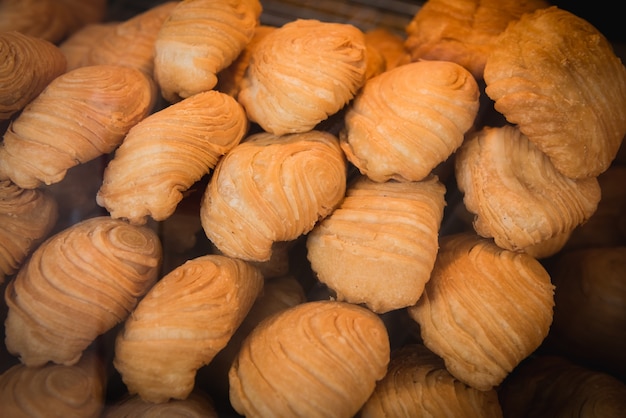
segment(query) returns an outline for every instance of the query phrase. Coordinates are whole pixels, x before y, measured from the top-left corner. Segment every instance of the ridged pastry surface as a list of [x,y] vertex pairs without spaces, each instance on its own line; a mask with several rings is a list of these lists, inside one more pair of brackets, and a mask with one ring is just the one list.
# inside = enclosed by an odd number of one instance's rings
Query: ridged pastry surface
[[420,331],[425,345],[444,360],[447,369],[453,376],[469,386],[481,390],[489,390],[501,383],[516,366],[538,348],[548,333],[553,318],[554,290],[549,274],[537,260],[526,254],[501,249],[491,241],[469,232],[445,236],[440,239],[440,250],[430,279],[426,284],[424,292],[417,304],[408,308],[409,315],[420,325]]
[[197,369],[210,362],[219,351],[224,348],[249,311],[263,286],[263,278],[257,268],[241,260],[219,255],[207,255],[189,260],[166,275],[147,293],[126,321],[115,342],[115,356],[112,362],[120,374],[130,394],[138,394],[145,402],[164,403],[171,399],[186,399],[194,388]]
[[236,411],[248,417],[352,417],[372,393],[376,382],[384,376],[390,355],[389,341],[385,326],[379,317],[365,308],[344,302],[332,301],[315,301],[297,305],[270,317],[257,326],[243,343],[242,347],[229,372],[230,390],[230,401]]
[[335,291],[338,299],[354,303],[364,303],[375,312],[381,313],[414,305],[420,296],[433,268],[438,248],[439,227],[443,216],[445,187],[435,175],[420,182],[374,182],[366,177],[361,177],[348,187],[345,198],[337,209],[315,227],[307,236],[307,256],[318,279]]
[[332,212],[345,196],[347,171],[345,158],[334,135],[327,132],[315,131],[281,136],[263,132],[248,137],[219,161],[203,197],[200,214],[204,231],[217,248],[227,255],[253,261],[270,260],[273,242],[293,240],[310,231],[317,222]]
[[24,364],[32,366],[42,365],[49,361],[60,364],[71,365],[79,361],[82,353],[97,337],[125,320],[138,301],[156,281],[162,254],[161,242],[153,230],[133,225],[103,215],[80,222],[52,236],[42,243],[20,269],[14,280],[8,282],[4,295],[9,310],[5,321],[7,350],[18,356]]
[[341,145],[348,159],[367,177],[380,182],[392,179],[400,181],[418,181],[427,177],[436,166],[447,159],[461,144],[465,134],[473,125],[479,106],[479,92],[477,82],[467,70],[455,63],[440,61],[422,61],[399,66],[367,81],[347,110],[345,116],[345,126],[340,135]]
[[107,209],[113,217],[126,219],[135,224],[145,224],[148,217],[160,221],[172,215],[184,194],[191,186],[214,168],[220,158],[238,144],[247,132],[248,123],[244,110],[236,100],[227,94],[213,90],[200,93],[169,106],[147,117],[131,129],[107,166],[103,176],[103,182],[96,197],[98,204]]
[[218,418],[218,414],[214,408],[213,401],[210,396],[200,391],[193,391],[186,399],[182,400],[175,399],[164,403],[155,403],[142,400],[138,395],[127,396],[107,408],[102,415],[102,418]]

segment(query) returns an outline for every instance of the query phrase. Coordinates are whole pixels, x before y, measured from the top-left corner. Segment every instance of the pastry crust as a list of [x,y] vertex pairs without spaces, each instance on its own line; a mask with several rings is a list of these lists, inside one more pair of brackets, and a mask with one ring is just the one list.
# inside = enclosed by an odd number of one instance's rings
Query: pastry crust
[[355,304],[363,303],[374,312],[382,313],[415,305],[429,279],[436,258],[440,223],[443,217],[445,188],[434,175],[420,182],[374,182],[365,177],[360,177],[350,185],[340,206],[317,225],[307,236],[307,256],[318,279],[334,291],[338,300],[344,300]]
[[248,129],[248,121],[244,110],[234,98],[214,90],[200,93],[169,106],[147,117],[131,128],[105,169],[102,184],[96,196],[97,203],[108,210],[113,218],[124,218],[135,224],[146,224],[148,217],[158,221],[164,220],[173,214],[184,193],[195,183],[214,168],[218,160],[241,141]]
[[411,58],[409,53],[406,49],[404,43],[405,39],[383,27],[378,27],[364,32],[366,43],[381,53],[384,59],[385,67],[384,65],[385,70],[390,70],[398,66],[411,62]]
[[251,121],[256,122],[267,132],[279,135],[304,132],[314,129],[316,125],[342,109],[354,96],[365,81],[367,66],[367,50],[363,32],[352,25],[340,23],[324,22],[313,19],[298,19],[287,23],[263,38],[252,53],[248,69],[243,79],[238,99],[245,108]]
[[7,283],[5,294],[8,312],[5,324],[7,350],[29,366],[38,366],[50,362],[67,365],[77,364],[83,352],[96,338],[124,320],[139,300],[156,281],[161,261],[162,251],[158,237],[154,231],[144,227],[132,226],[122,221],[103,216],[89,219],[76,224],[50,237],[38,247],[20,269],[15,278]]
[[35,188],[43,184],[50,185],[63,179],[68,169],[113,151],[122,141],[129,129],[145,117],[154,107],[156,96],[154,86],[150,79],[138,70],[114,65],[99,65],[78,68],[63,74],[52,81],[41,94],[26,107],[8,128],[0,145],[0,179],[9,179],[23,188]]
[[485,127],[467,139],[455,155],[455,171],[458,188],[463,194],[463,201],[468,210],[475,215],[474,227],[479,236],[494,238],[496,244],[503,248],[516,251],[528,248],[570,233],[593,215],[602,196],[597,178],[571,179],[558,172],[549,159],[526,137],[515,127],[506,125],[498,128]]
[[553,318],[554,290],[549,274],[539,262],[528,254],[513,252],[499,248],[491,241],[468,232],[445,236],[440,239],[440,247],[434,269],[422,295],[416,305],[408,308],[408,313],[419,325],[424,344],[444,360],[447,370],[455,377],[469,386],[481,390],[490,390],[500,384],[517,365],[537,349],[548,333]]
[[281,241],[291,241],[310,231],[318,221],[331,213],[344,197],[346,188],[346,161],[335,136],[327,132],[315,131],[281,136],[263,132],[248,137],[220,160],[214,171],[202,200],[200,211],[203,228],[207,236],[223,254],[251,261],[266,261],[270,259],[273,243]]
[[257,268],[241,260],[219,255],[206,255],[189,260],[166,275],[150,290],[137,306],[116,338],[113,364],[120,374],[130,394],[138,394],[145,402],[162,403],[172,399],[186,399],[193,390],[197,369],[210,362],[219,351],[224,348],[250,309],[262,288],[264,280]]
[[516,125],[541,151],[548,155],[557,170],[571,178],[594,177],[604,172],[615,158],[626,131],[626,69],[606,38],[587,21],[569,12],[553,6],[523,16],[501,34],[496,48],[487,60],[484,73],[487,94],[494,102],[495,109],[504,115],[509,122]]
[[286,416],[317,417],[353,417],[374,390],[375,385],[385,374],[390,354],[388,335],[382,320],[366,308],[344,302],[332,301],[314,301],[300,304],[282,311],[261,322],[246,339],[229,372],[230,392],[230,402],[237,412],[248,417]]
[[197,418],[218,418],[218,414],[214,406],[213,399],[207,394],[199,390],[194,390],[186,399],[182,400],[175,399],[164,403],[154,403],[142,400],[139,395],[127,396],[106,408],[102,415],[102,418],[152,418],[164,417]]

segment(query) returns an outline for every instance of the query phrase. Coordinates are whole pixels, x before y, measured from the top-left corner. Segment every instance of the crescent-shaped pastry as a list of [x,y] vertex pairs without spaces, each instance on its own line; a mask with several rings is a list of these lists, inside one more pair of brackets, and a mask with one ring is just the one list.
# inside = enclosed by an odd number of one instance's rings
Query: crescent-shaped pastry
[[156,281],[161,261],[162,248],[157,235],[152,229],[130,225],[123,221],[104,216],[82,221],[50,237],[38,247],[20,269],[14,279],[8,282],[5,291],[5,300],[9,309],[5,323],[7,349],[26,365],[36,366],[51,362],[67,365],[76,364],[84,351],[97,337],[126,319],[139,300]]
[[78,30],[58,45],[59,48],[65,57],[67,62],[67,72],[88,64],[88,59],[90,51],[94,48],[101,42],[115,32],[116,28],[119,23],[118,21],[109,21],[105,22],[90,23]]
[[420,296],[433,268],[438,248],[439,229],[443,216],[445,187],[435,175],[420,182],[374,182],[366,177],[361,177],[348,187],[345,198],[337,208],[308,234],[306,243],[308,259],[317,278],[335,291],[337,299],[355,303],[363,303],[374,312],[381,313],[414,305]]
[[373,393],[359,412],[359,418],[407,418],[422,417],[453,418],[459,417],[470,418],[503,418],[496,389],[481,391],[468,386],[456,379],[446,370],[443,360],[421,344],[411,343],[392,351],[387,373],[383,379],[379,381]]
[[97,203],[108,210],[113,218],[124,218],[135,224],[145,224],[149,216],[160,222],[173,214],[184,193],[196,182],[213,169],[220,158],[238,144],[247,132],[248,122],[245,112],[239,103],[227,94],[212,90],[194,95],[150,115],[131,128],[104,171],[103,181],[96,197]]
[[265,131],[278,135],[310,131],[319,123],[340,110],[351,100],[366,80],[367,62],[367,50],[363,32],[351,24],[318,21],[314,19],[296,19],[285,24],[264,38],[256,47],[251,56],[247,71],[243,79],[238,98],[245,108],[251,121],[258,123]]
[[154,107],[156,96],[154,86],[150,79],[137,69],[111,65],[99,65],[83,67],[64,73],[51,82],[41,94],[27,106],[8,128],[0,145],[0,179],[10,179],[22,188],[34,188],[44,184],[50,185],[63,179],[68,169],[113,151],[122,141],[129,129],[145,117]]
[[27,257],[52,230],[56,223],[59,214],[57,201],[49,192],[43,189],[23,189],[8,181],[0,181],[0,284],[4,283],[4,278],[15,273]]
[[442,61],[421,61],[400,66],[385,72],[367,82],[351,104],[345,115],[345,127],[340,133],[341,146],[347,157],[362,173],[375,181],[382,182],[392,179],[400,181],[420,181],[429,175],[435,167],[448,158],[461,144],[467,131],[472,127],[479,108],[479,89],[476,81],[467,70],[455,63]]
[[509,23],[517,20],[524,14],[551,5],[545,0],[429,0],[423,4],[406,27],[406,35],[405,46],[413,61],[424,60],[442,60],[454,62],[469,70],[476,79],[481,80],[488,55],[497,47],[497,38],[506,28]]
[[506,117],[509,122],[518,125],[520,130],[543,152],[548,155],[557,170],[572,179],[597,176],[608,168],[615,156],[626,133],[626,69],[607,39],[587,21],[567,11],[554,6],[522,16],[502,33],[494,50],[487,59],[484,72],[487,94],[494,102],[495,109]]
[[385,70],[390,70],[398,66],[411,62],[411,57],[404,44],[404,38],[384,27],[377,27],[364,32],[366,43],[381,53],[385,62]]
[[155,41],[154,75],[164,99],[172,103],[200,92],[213,89],[217,83],[217,74],[232,63],[236,59],[253,37],[262,9],[261,3],[257,0],[186,0],[179,3],[170,13],[168,19],[162,24]]
[[590,368],[581,366],[562,357],[551,355],[538,355],[530,358],[517,368],[511,376],[504,381],[499,390],[500,401],[505,417],[516,418],[525,418],[531,416],[535,418],[572,417],[622,417],[626,408],[626,383],[610,375]]
[[376,382],[385,375],[390,355],[389,337],[381,319],[366,308],[344,302],[334,301],[314,301],[300,304],[282,311],[264,320],[248,335],[229,372],[230,400],[234,410],[247,417],[292,416],[315,418],[329,417],[346,418],[353,417],[374,390]]
[[200,214],[203,228],[207,236],[220,251],[227,255],[251,261],[268,261],[271,257],[272,247],[275,242],[294,240],[312,229],[317,221],[331,213],[345,196],[347,172],[345,158],[334,135],[324,131],[313,130],[309,132],[279,136],[264,132],[251,135],[227,154],[218,162],[201,202]]
[[105,390],[107,382],[103,361],[93,352],[86,352],[85,356],[75,365],[69,366],[54,364],[49,364],[38,366],[27,366],[23,364],[17,364],[6,370],[0,376],[0,408],[3,417],[12,418],[25,417],[48,417],[53,416],[62,417],[99,418],[105,406]]
[[195,390],[184,400],[175,399],[162,403],[156,403],[145,401],[138,395],[127,396],[106,408],[102,415],[102,418],[157,418],[161,417],[166,418],[218,418],[218,414],[215,408],[213,400],[209,395],[199,390]]
[[263,278],[257,268],[242,260],[219,255],[206,255],[189,260],[166,275],[150,290],[137,306],[116,338],[113,363],[131,394],[138,394],[144,401],[162,403],[172,399],[186,399],[194,388],[197,369],[209,363],[218,352],[224,348],[249,311],[263,286]]
[[447,370],[460,381],[479,390],[490,390],[495,387],[523,360],[536,350],[547,335],[553,318],[554,296],[549,274],[537,260],[528,254],[501,249],[491,241],[470,233],[461,233],[442,237],[437,259],[430,279],[416,305],[408,308],[408,313],[419,325],[424,345],[444,360]]
[[463,201],[469,212],[475,214],[474,227],[479,236],[494,238],[497,245],[510,250],[521,250],[568,233],[591,217],[600,201],[601,191],[597,178],[571,179],[560,173],[546,156],[516,127],[507,125],[497,128],[485,127],[467,139],[455,155],[455,173],[459,190],[463,193]]
[[0,32],[0,121],[9,119],[16,113],[21,110],[32,100],[39,95],[50,82],[66,71],[67,61],[61,50],[53,44],[45,40],[16,32]]

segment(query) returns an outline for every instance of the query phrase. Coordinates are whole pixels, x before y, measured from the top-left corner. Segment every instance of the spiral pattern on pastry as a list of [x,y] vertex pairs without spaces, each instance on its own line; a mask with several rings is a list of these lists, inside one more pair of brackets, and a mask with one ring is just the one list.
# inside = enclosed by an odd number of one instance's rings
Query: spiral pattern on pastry
[[43,92],[28,105],[9,127],[0,146],[0,179],[9,179],[23,188],[35,188],[43,183],[50,185],[63,179],[68,169],[113,151],[122,141],[129,129],[146,116],[152,109],[156,98],[153,82],[139,70],[113,65],[85,66],[65,73],[51,82]]
[[386,375],[377,385],[373,393],[358,413],[360,418],[415,417],[432,417],[499,418],[503,417],[496,390],[481,391],[470,387],[454,378],[446,369],[443,360],[421,344],[411,343],[399,348],[391,353],[391,358]]
[[455,173],[459,190],[464,194],[463,201],[468,210],[475,215],[474,228],[479,235],[494,238],[496,244],[506,249],[517,251],[540,244],[548,240],[570,233],[593,215],[600,200],[601,192],[597,178],[572,179],[561,174],[544,154],[515,127],[506,125],[498,128],[485,127],[466,140],[456,154]]
[[547,272],[539,262],[528,254],[501,249],[490,241],[469,232],[445,236],[440,239],[440,248],[434,269],[422,295],[415,306],[407,308],[410,316],[420,325],[421,335],[426,346],[445,361],[446,368],[455,377],[464,383],[479,390],[490,390],[501,382],[524,359],[537,349],[547,335],[553,318],[554,296],[554,287]]
[[382,313],[416,304],[430,275],[437,255],[439,229],[443,216],[445,187],[434,175],[420,182],[374,182],[362,176],[349,186],[345,198],[337,209],[314,228],[307,236],[307,256],[318,279],[335,291],[337,299],[355,303],[364,303],[375,312]]
[[155,46],[154,75],[164,98],[172,103],[200,92],[213,89],[217,83],[217,73],[231,64],[243,50],[253,37],[263,7],[258,0],[188,0],[178,4],[170,13],[169,17],[162,25],[157,35]]
[[105,403],[105,389],[107,382],[102,361],[93,353],[89,352],[77,364],[70,366],[51,364],[30,367],[23,364],[17,364],[3,372],[0,376],[0,403],[3,417],[43,417],[56,416],[90,418],[99,418]]
[[244,106],[250,119],[258,124],[267,132],[279,135],[309,131],[322,121],[336,113],[350,101],[365,81],[367,65],[367,54],[364,34],[354,26],[341,23],[323,22],[313,19],[298,19],[285,24],[264,38],[253,51],[247,71],[243,79],[238,99]]
[[0,32],[0,121],[9,119],[13,115],[24,108],[29,102],[39,95],[50,82],[66,71],[67,61],[61,50],[53,44],[45,40],[22,34],[18,32]]
[[206,394],[196,389],[186,399],[182,400],[174,399],[164,403],[155,403],[144,401],[138,395],[128,396],[112,405],[104,411],[102,418],[218,418],[218,415],[213,404],[213,400]]
[[345,159],[335,136],[326,131],[315,131],[279,136],[264,132],[250,136],[228,153],[218,162],[204,195],[200,210],[202,225],[207,236],[221,252],[227,255],[252,261],[266,261],[270,259],[274,242],[291,241],[310,231],[317,221],[331,213],[345,196],[347,172]]
[[479,106],[479,91],[477,83],[470,73],[458,64],[441,61],[421,61],[400,66],[369,80],[355,98],[345,115],[345,126],[340,134],[341,146],[349,160],[365,175],[375,181],[382,182],[392,179],[400,181],[419,181],[427,177],[438,164],[446,160],[463,142],[464,135],[473,125]]
[[24,364],[32,366],[42,365],[49,361],[60,364],[72,365],[79,361],[82,353],[97,337],[125,320],[138,301],[156,281],[162,253],[161,244],[155,232],[150,229],[131,225],[123,221],[104,216],[88,219],[76,224],[50,237],[38,247],[12,280],[7,284],[5,295],[8,311],[6,322],[6,345],[9,352],[19,356]]
[[374,390],[376,382],[384,376],[389,361],[390,349],[387,331],[381,319],[366,308],[344,302],[334,301],[314,301],[300,304],[282,311],[262,321],[252,332],[245,341],[229,372],[230,392],[230,401],[236,411],[248,417],[285,416],[318,417],[353,417]]
[[164,220],[173,214],[184,193],[196,182],[213,169],[220,158],[238,144],[247,132],[248,121],[242,106],[231,96],[213,90],[197,94],[167,107],[145,118],[130,130],[105,170],[102,184],[96,197],[98,204],[107,209],[113,218],[124,218],[135,224],[144,224],[149,216],[158,221]]
[[149,291],[126,321],[123,329],[116,338],[113,364],[120,374],[130,394],[138,394],[143,400],[161,404],[171,399],[186,399],[194,388],[197,369],[209,363],[218,352],[224,348],[250,309],[262,289],[263,279],[258,269],[242,260],[219,255],[206,255],[188,261],[167,274]]
[[626,68],[607,39],[587,21],[565,10],[552,6],[523,16],[504,31],[498,41],[498,46],[489,56],[484,69],[485,91],[494,102],[495,109],[504,115],[509,122],[516,125],[540,150],[548,155],[557,170],[571,178],[595,177],[605,171],[616,156],[626,132]]
[[54,197],[44,189],[23,189],[8,181],[0,181],[0,284],[4,282],[5,276],[14,274],[33,249],[50,233],[58,218],[58,205]]

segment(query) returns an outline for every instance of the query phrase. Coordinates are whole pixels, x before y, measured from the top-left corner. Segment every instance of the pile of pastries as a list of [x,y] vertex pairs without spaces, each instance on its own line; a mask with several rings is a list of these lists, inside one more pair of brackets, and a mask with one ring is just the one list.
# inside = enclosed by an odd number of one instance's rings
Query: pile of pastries
[[166,0],[121,22],[106,20],[106,1],[36,0],[0,4],[0,282],[3,294],[0,406],[12,416],[43,416],[51,408],[68,417],[156,416],[339,417],[458,416],[497,417],[567,415],[574,407],[611,417],[626,409],[626,150],[626,69],[609,40],[588,21],[545,1],[427,0],[401,33],[299,16],[279,27],[264,25],[262,0]]

